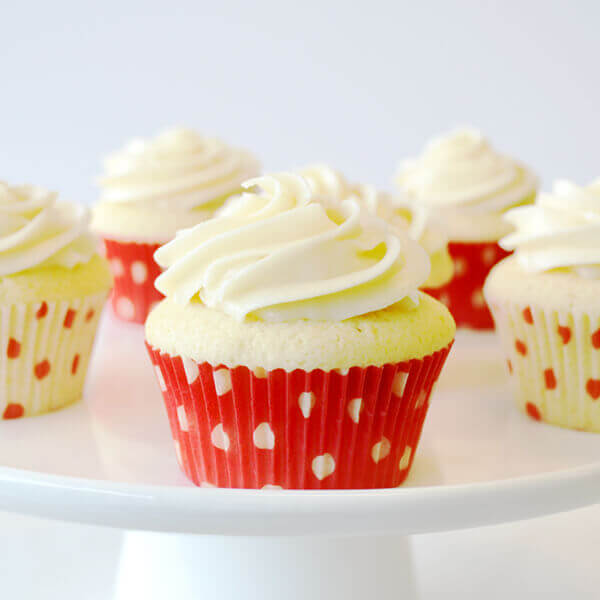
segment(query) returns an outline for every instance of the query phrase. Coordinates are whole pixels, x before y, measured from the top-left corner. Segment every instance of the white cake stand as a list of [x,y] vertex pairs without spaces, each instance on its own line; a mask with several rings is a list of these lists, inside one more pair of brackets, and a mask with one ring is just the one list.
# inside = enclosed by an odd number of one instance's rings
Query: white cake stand
[[410,480],[399,489],[367,491],[260,491],[201,489],[190,486],[178,469],[162,402],[143,344],[141,327],[119,323],[105,315],[90,377],[86,402],[48,416],[0,423],[0,510],[70,521],[121,528],[127,531],[120,564],[117,599],[247,598],[278,599],[418,598],[418,583],[413,575],[410,535],[494,524],[542,516],[595,503],[600,499],[600,436],[560,429],[533,422],[516,411],[511,402],[500,352],[493,335],[461,333],[436,391]]

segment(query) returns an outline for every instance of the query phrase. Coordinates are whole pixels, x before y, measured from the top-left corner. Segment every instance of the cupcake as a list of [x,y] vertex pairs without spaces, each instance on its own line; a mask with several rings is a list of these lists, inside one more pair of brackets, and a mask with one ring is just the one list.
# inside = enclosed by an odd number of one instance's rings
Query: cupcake
[[162,297],[154,287],[154,281],[161,271],[153,259],[153,254],[158,247],[173,238],[177,230],[190,227],[212,216],[228,197],[240,191],[241,182],[259,173],[259,164],[249,153],[226,145],[222,142],[184,129],[174,129],[165,132],[150,140],[135,140],[105,160],[105,173],[99,181],[102,191],[99,203],[94,207],[92,227],[103,239],[115,281],[112,303],[116,315],[123,320],[143,323],[150,309]]
[[430,274],[424,286],[428,288],[437,288],[449,282],[453,275],[453,264],[447,248],[447,241],[444,235],[440,230],[430,226],[425,227],[425,219],[421,219],[415,216],[410,206],[396,197],[377,189],[373,185],[359,184],[349,184],[343,175],[330,167],[321,165],[314,165],[296,171],[309,182],[315,194],[326,197],[343,200],[351,196],[355,197],[369,212],[381,218],[394,228],[408,234],[422,245],[429,255],[431,263],[431,269]]
[[282,173],[245,182],[246,191],[215,218],[178,234],[175,239],[157,251],[155,259],[165,270],[155,284],[166,297],[151,313],[146,324],[147,345],[166,404],[179,464],[196,485],[244,488],[321,489],[391,487],[404,482],[413,461],[432,390],[453,341],[456,325],[444,305],[417,290],[428,277],[430,265],[426,252],[403,231],[393,232],[387,224],[370,214],[352,197],[342,201],[318,196],[303,176]]
[[429,143],[421,157],[401,163],[396,180],[399,189],[420,214],[426,214],[431,223],[443,229],[449,240],[449,250],[455,266],[453,279],[446,285],[434,290],[426,290],[450,308],[458,326],[484,330],[493,328],[493,321],[482,292],[484,281],[492,266],[507,256],[508,252],[498,245],[498,240],[511,232],[511,224],[502,218],[508,209],[534,202],[538,180],[529,169],[517,161],[496,152],[479,132],[471,130],[459,130]]
[[111,286],[111,277],[106,261],[96,253],[96,242],[89,232],[87,212],[83,207],[57,200],[56,194],[31,186],[10,186],[0,181],[0,350],[3,354],[0,360],[0,416],[5,419],[36,415],[61,408],[78,400],[81,396],[92,346],[100,314]]
[[534,205],[514,209],[507,214],[507,220],[516,230],[501,241],[502,248],[516,253],[492,269],[485,286],[485,296],[492,309],[497,329],[505,351],[518,407],[532,418],[565,427],[600,432],[600,266],[600,179],[585,189],[564,181],[556,183],[552,194],[541,194]]

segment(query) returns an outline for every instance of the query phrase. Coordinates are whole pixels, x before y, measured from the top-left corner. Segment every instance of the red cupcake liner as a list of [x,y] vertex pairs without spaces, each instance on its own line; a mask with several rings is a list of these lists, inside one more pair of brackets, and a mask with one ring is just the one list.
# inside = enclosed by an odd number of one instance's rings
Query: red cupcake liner
[[449,253],[453,259],[455,272],[452,280],[442,287],[435,289],[428,288],[423,290],[446,305],[452,314],[458,327],[462,327],[480,330],[489,330],[494,329],[494,321],[485,300],[483,293],[483,285],[490,271],[494,265],[511,254],[503,249],[495,242],[472,243],[450,242],[448,246]]
[[267,372],[242,366],[231,368],[168,355],[147,345],[164,398],[179,463],[187,477],[196,485],[233,488],[348,489],[397,487],[406,479],[413,461],[428,408],[431,391],[449,352],[451,345],[427,357],[379,367],[354,367],[346,371],[298,370],[290,372],[279,369]]
[[144,323],[153,305],[162,299],[163,295],[154,288],[154,281],[162,271],[154,260],[153,256],[160,244],[139,243],[130,242],[126,243],[104,238],[104,243],[106,251],[106,256],[109,261],[114,279],[114,285],[111,300],[112,307],[117,317],[125,321],[140,323]]

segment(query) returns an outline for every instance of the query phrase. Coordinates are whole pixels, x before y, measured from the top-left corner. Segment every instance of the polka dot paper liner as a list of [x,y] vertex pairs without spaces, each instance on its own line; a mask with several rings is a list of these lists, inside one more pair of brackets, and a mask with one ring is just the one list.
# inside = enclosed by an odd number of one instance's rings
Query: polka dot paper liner
[[445,304],[451,312],[458,326],[479,330],[488,330],[494,328],[494,322],[483,295],[483,285],[492,267],[511,253],[504,251],[496,242],[468,243],[450,242],[447,248],[453,260],[455,272],[452,280],[440,288],[424,290],[429,294]]
[[161,272],[161,268],[155,263],[153,256],[155,251],[159,248],[160,244],[128,243],[108,239],[104,239],[106,257],[109,261],[114,280],[114,285],[111,300],[112,307],[117,317],[125,321],[140,323],[144,323],[152,307],[164,297],[154,288],[154,281]]
[[0,305],[0,419],[13,419],[41,414],[61,408],[78,400],[81,396],[93,343],[100,315],[107,297],[105,293],[56,302],[46,301],[19,304]]
[[446,348],[422,359],[383,366],[330,371],[295,371],[252,369],[242,366],[230,368],[221,365],[199,364],[187,358],[167,355],[148,346],[149,352],[165,402],[179,464],[189,479],[198,486],[267,489],[348,489],[396,487],[406,479],[413,461],[428,408],[431,392],[450,349]]
[[600,432],[600,310],[593,313],[575,315],[571,313],[538,307],[495,301],[491,308],[507,359],[507,364],[517,406],[532,419],[575,429]]

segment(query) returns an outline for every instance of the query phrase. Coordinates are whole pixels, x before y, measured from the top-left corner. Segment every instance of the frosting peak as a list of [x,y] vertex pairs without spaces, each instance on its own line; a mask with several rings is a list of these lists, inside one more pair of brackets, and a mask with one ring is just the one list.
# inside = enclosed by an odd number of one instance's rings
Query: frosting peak
[[300,169],[296,172],[305,179],[314,194],[319,197],[331,198],[335,198],[339,200],[345,199],[353,193],[354,189],[340,172],[329,166],[325,165],[311,165]]
[[101,201],[169,210],[188,211],[203,207],[239,190],[241,182],[259,173],[259,165],[255,158],[245,151],[230,147],[218,139],[203,136],[193,131],[181,128],[175,128],[164,132],[150,140],[136,139],[130,142],[121,150],[108,157],[105,162],[105,175],[99,180],[103,190]]
[[301,319],[338,321],[384,308],[407,297],[415,298],[417,290],[428,276],[430,265],[426,252],[405,234],[392,232],[385,222],[371,215],[352,197],[339,201],[318,194],[313,184],[298,174],[283,173],[251,180],[242,185],[247,191],[227,205],[218,217],[179,233],[175,239],[158,250],[155,255],[157,263],[167,270],[156,280],[156,288],[177,302],[186,303],[198,295],[206,306],[220,309],[239,320],[249,316],[268,321],[291,321]]
[[535,189],[536,178],[515,160],[497,153],[481,133],[471,129],[459,130],[429,142],[421,158],[402,162],[397,180],[400,186],[409,194],[428,204],[442,206],[454,205],[481,211],[499,211],[521,201]]
[[88,229],[88,212],[84,207],[69,203],[57,201],[57,194],[35,186],[12,186],[0,181],[0,276],[6,276],[39,266],[59,266],[70,268],[82,263],[87,263],[95,253],[95,243]]
[[432,218],[440,222],[455,239],[468,239],[473,230],[480,229],[484,238],[497,239],[506,233],[506,225],[502,220],[502,215],[506,210],[532,199],[537,186],[537,179],[533,173],[518,161],[496,152],[481,133],[472,129],[461,129],[427,143],[422,155],[418,158],[402,162],[395,181],[410,202],[432,210]]
[[334,199],[339,201],[353,197],[371,214],[383,219],[395,230],[408,233],[412,238],[416,240],[431,254],[446,246],[447,240],[440,232],[426,229],[426,216],[420,206],[411,207],[409,203],[404,203],[390,194],[380,190],[369,184],[350,184],[341,173],[325,165],[314,165],[299,170],[298,173],[306,179],[316,195],[320,197]]
[[568,181],[556,181],[551,194],[541,194],[533,205],[515,208],[506,214],[506,218],[515,228],[515,232],[500,241],[500,245],[507,250],[516,250],[516,258],[524,269],[534,272],[545,271],[557,268],[571,268],[584,277],[593,278],[600,278],[600,178],[586,187],[581,187]]

